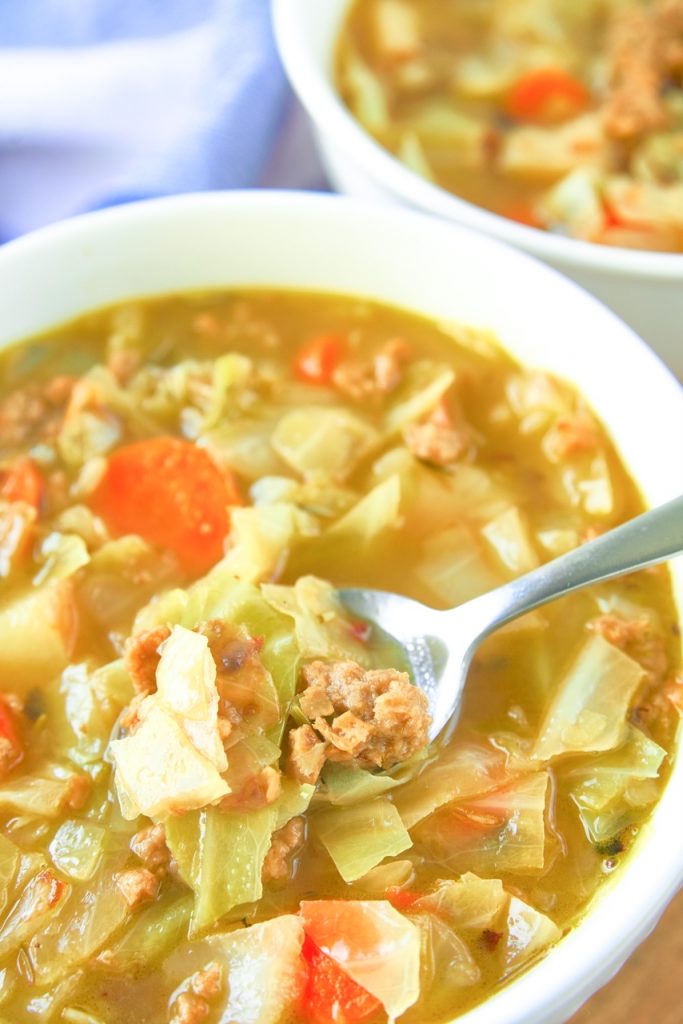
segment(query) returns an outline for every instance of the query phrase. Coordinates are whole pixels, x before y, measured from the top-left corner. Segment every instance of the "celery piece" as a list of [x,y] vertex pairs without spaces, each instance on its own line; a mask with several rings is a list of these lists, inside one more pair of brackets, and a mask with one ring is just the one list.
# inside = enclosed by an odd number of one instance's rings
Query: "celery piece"
[[59,827],[48,849],[55,867],[73,879],[80,881],[88,881],[94,874],[102,855],[106,829],[90,822],[68,819]]
[[361,877],[387,857],[394,856],[410,848],[412,842],[396,808],[387,798],[380,797],[366,803],[348,807],[323,810],[311,816],[311,823],[314,833],[326,848],[344,881],[351,882]]
[[126,972],[148,965],[157,960],[186,938],[192,911],[193,899],[191,894],[166,893],[157,901],[139,912],[131,925],[122,936],[107,952],[107,967],[113,970]]

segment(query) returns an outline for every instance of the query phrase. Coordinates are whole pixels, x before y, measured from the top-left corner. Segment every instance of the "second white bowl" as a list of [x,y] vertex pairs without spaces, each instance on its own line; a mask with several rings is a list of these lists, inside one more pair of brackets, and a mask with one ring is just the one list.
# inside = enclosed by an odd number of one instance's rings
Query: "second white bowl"
[[349,0],[272,0],[278,44],[289,77],[314,126],[321,156],[333,185],[340,191],[359,198],[404,204],[461,223],[518,246],[562,271],[607,303],[645,339],[683,380],[683,254],[650,253],[599,246],[528,228],[460,199],[414,174],[383,148],[357,123],[336,93],[333,80],[333,60],[335,44]]

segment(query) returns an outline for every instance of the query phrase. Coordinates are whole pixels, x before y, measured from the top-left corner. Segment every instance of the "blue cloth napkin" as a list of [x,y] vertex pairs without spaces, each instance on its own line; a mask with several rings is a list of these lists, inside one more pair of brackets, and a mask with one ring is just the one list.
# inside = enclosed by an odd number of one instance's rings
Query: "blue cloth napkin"
[[269,0],[0,0],[0,237],[2,241],[40,225],[80,211],[129,200],[188,191],[258,185],[284,116],[288,91],[273,41]]

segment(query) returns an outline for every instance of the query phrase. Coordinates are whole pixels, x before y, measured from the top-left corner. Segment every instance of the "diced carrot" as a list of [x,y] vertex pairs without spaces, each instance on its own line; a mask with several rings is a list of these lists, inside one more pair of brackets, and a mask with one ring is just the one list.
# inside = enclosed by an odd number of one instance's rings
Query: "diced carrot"
[[508,115],[517,120],[528,122],[547,123],[564,120],[577,115],[588,107],[590,100],[590,93],[584,84],[564,70],[557,68],[541,68],[526,72],[509,89],[505,98],[505,110]]
[[307,936],[304,941],[302,952],[307,968],[307,977],[302,999],[302,1014],[306,1020],[318,1024],[359,1024],[372,1018],[381,1009],[381,1003],[373,996],[349,977],[335,961],[327,955]]
[[515,203],[502,210],[501,215],[523,225],[536,228],[542,228],[543,226],[539,218],[530,204],[522,203]]
[[173,551],[187,570],[193,573],[204,572],[223,556],[225,538],[229,529],[229,506],[241,503],[235,479],[226,472],[221,472],[204,450],[188,442],[169,437],[159,437],[123,447],[110,456],[104,475],[91,499],[92,507],[105,521],[115,535],[133,533]]
[[23,746],[20,739],[9,707],[4,698],[0,697],[0,771],[2,775],[15,766],[23,759]]
[[326,385],[330,383],[334,371],[343,357],[346,345],[343,336],[332,334],[322,334],[315,337],[303,348],[297,354],[294,364],[294,371],[297,377],[310,383],[321,385]]
[[42,500],[44,486],[42,475],[30,458],[21,458],[12,464],[4,477],[0,491],[2,497],[11,502],[24,502],[38,511]]
[[398,887],[390,887],[385,894],[386,899],[390,902],[395,909],[402,912],[409,909],[421,898],[421,894],[410,890],[404,890]]

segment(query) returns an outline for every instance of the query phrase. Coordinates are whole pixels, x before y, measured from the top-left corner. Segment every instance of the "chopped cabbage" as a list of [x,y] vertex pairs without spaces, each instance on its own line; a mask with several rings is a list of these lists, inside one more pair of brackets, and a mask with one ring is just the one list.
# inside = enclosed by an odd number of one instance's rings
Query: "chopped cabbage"
[[277,816],[275,821],[274,830],[280,829],[294,817],[302,814],[308,809],[315,791],[315,786],[305,783],[299,783],[284,777],[282,783],[282,791],[275,805]]
[[458,743],[448,747],[415,778],[399,788],[392,798],[406,827],[410,830],[444,804],[469,798],[500,786],[506,777],[506,760],[503,752],[493,747],[472,743]]
[[559,940],[563,934],[552,920],[515,896],[511,896],[510,900],[507,923],[507,933],[505,951],[505,960],[508,970],[517,969],[525,962]]
[[124,866],[129,851],[104,856],[97,871],[86,887],[74,885],[69,898],[60,904],[59,912],[29,943],[27,951],[38,986],[52,985],[95,955],[122,925],[128,915],[128,907],[114,880],[114,874]]
[[157,901],[137,913],[134,920],[121,937],[107,950],[104,958],[108,969],[124,972],[130,972],[149,965],[165,954],[187,937],[193,902],[191,894],[173,895],[163,894]]
[[354,765],[341,764],[332,762],[327,762],[324,767],[322,775],[325,788],[319,795],[335,806],[345,806],[358,803],[382,794],[398,785],[398,781],[388,775],[376,774]]
[[574,507],[581,508],[589,515],[607,517],[614,513],[614,493],[610,470],[606,457],[601,451],[590,457],[564,464],[560,478],[566,497]]
[[360,878],[387,857],[395,856],[412,847],[412,842],[396,808],[389,800],[383,797],[378,797],[373,800],[357,805],[321,810],[310,816],[311,828],[328,852],[344,881],[351,882]]
[[494,550],[505,569],[515,576],[530,572],[539,566],[540,562],[525,518],[519,508],[514,506],[499,514],[482,528],[481,532],[486,541]]
[[20,850],[11,840],[7,839],[4,835],[0,835],[0,913],[4,910],[9,899],[10,890],[19,865],[20,855]]
[[427,1019],[450,1019],[462,996],[462,990],[481,981],[481,972],[466,944],[448,924],[434,914],[411,914],[411,921],[419,927],[421,935],[421,960],[420,997],[418,1001],[402,1020],[408,1023],[420,1024]]
[[661,766],[666,756],[665,750],[637,729],[628,726],[627,738],[622,746],[591,762],[573,768],[568,774],[568,779],[575,782],[570,795],[578,808],[581,819],[592,841],[598,845],[613,838],[632,821],[633,811],[653,803],[659,795],[653,781],[658,778]]
[[[236,580],[221,561],[204,577],[194,583],[186,590],[171,590],[150,602],[136,618],[134,632],[152,628],[160,624],[178,623],[191,629],[201,622],[217,619],[245,627],[250,635],[264,637],[260,658],[275,687],[281,705],[285,706],[293,696],[297,679],[299,660],[299,650],[288,617],[278,612],[266,598],[266,594],[250,584]],[[268,695],[265,677],[262,695],[264,703],[272,702],[272,694]]]
[[55,818],[60,815],[70,796],[75,773],[72,768],[66,768],[55,761],[44,765],[34,771],[0,783],[0,811],[17,814],[49,818]]
[[0,929],[0,955],[3,959],[9,954],[16,951],[44,929],[47,924],[59,913],[70,895],[70,886],[48,870],[42,870],[32,878],[6,916]]
[[132,734],[112,742],[109,748],[115,767],[115,782],[124,818],[132,819],[141,813],[163,819],[171,814],[203,807],[217,801],[231,791],[221,774],[228,765],[218,726],[218,693],[216,687],[216,666],[209,650],[207,637],[176,625],[163,645],[157,673],[157,691],[144,699],[137,709],[138,724]]
[[380,1001],[392,1022],[416,1002],[420,992],[420,957],[421,939],[418,927],[397,911],[386,901],[322,900],[301,902],[301,913],[306,933],[320,949],[334,960],[358,984]]
[[238,353],[229,353],[217,358],[213,365],[213,378],[209,402],[202,426],[202,430],[211,429],[233,414],[237,404],[236,399],[243,394],[253,375],[254,369],[252,360]]
[[217,1000],[217,1024],[285,1024],[294,1012],[305,982],[305,966],[301,955],[304,933],[300,918],[293,915],[282,915],[248,928],[209,937],[207,941],[212,957],[227,968],[227,982],[225,1001]]
[[419,899],[414,905],[415,911],[432,913],[456,929],[480,932],[501,923],[501,916],[506,909],[509,897],[499,879],[483,879],[472,873],[464,873],[458,880],[440,882],[433,892]]
[[322,657],[331,659],[338,658],[354,660],[362,664],[368,664],[368,650],[353,634],[351,621],[340,602],[334,587],[329,583],[312,576],[305,576],[298,579],[293,587],[274,585],[262,585],[261,592],[268,603],[277,611],[294,619],[297,645],[302,658]]
[[538,205],[539,213],[546,224],[561,224],[571,237],[594,241],[605,226],[605,211],[600,191],[601,175],[593,168],[581,167],[564,176],[556,185],[543,194]]
[[268,580],[277,575],[284,568],[290,548],[302,537],[315,537],[320,531],[315,518],[292,503],[279,502],[273,504],[242,508],[236,507],[231,510],[230,548],[222,561],[221,571],[229,572],[237,579],[252,583]]
[[15,691],[24,692],[36,685],[41,685],[57,675],[68,665],[75,641],[77,625],[77,612],[71,581],[59,580],[28,592],[0,606],[0,674],[12,680],[12,687]]
[[402,381],[393,396],[385,418],[385,429],[388,434],[395,434],[411,423],[421,419],[430,413],[455,381],[454,370],[446,364],[425,360],[410,363],[405,369]]
[[95,874],[103,853],[106,833],[104,828],[91,822],[67,819],[59,827],[49,846],[50,855],[56,868],[73,879],[79,881],[88,881]]
[[254,483],[250,489],[251,498],[256,506],[283,503],[292,503],[302,510],[323,518],[333,518],[347,512],[359,499],[358,494],[351,489],[335,484],[324,474],[319,477],[315,476],[303,482],[284,476],[263,476]]
[[272,435],[271,442],[275,450],[288,465],[306,479],[312,475],[323,474],[338,480],[344,480],[368,451],[377,443],[377,433],[372,427],[359,417],[343,408],[326,408],[314,406],[295,410],[283,416]]
[[502,788],[444,807],[419,827],[414,837],[429,849],[453,872],[476,870],[495,875],[505,872],[536,872],[543,868],[545,861],[545,811],[548,776],[547,772],[537,772],[512,781]]
[[70,577],[91,560],[85,541],[79,535],[56,532],[52,532],[43,541],[40,548],[40,556],[44,563],[34,578],[33,585],[39,586],[49,582]]
[[344,84],[349,94],[350,104],[357,118],[370,132],[381,132],[389,128],[391,120],[389,116],[388,100],[382,83],[361,56],[358,50],[347,41],[345,49],[344,73]]
[[391,860],[384,864],[380,864],[358,879],[352,885],[354,889],[368,895],[383,897],[389,888],[400,888],[409,884],[415,876],[415,867],[411,860]]
[[174,715],[195,748],[221,772],[227,768],[227,760],[218,728],[218,694],[216,686],[216,665],[209,649],[207,637],[180,626],[174,626],[170,635],[160,648],[161,655],[156,674],[157,691],[143,702],[138,713],[142,716],[144,707],[153,701]]
[[229,787],[213,764],[196,748],[182,728],[177,718],[155,702],[149,708],[133,734],[123,739],[112,741],[109,749],[115,765],[115,782],[123,816],[130,820],[141,814],[156,818],[164,819],[175,813],[203,807],[219,800],[230,792]]
[[374,35],[375,45],[390,58],[404,59],[418,50],[420,46],[420,10],[402,0],[378,0],[373,9],[374,21]]
[[63,673],[58,690],[50,689],[45,693],[45,701],[55,739],[69,759],[80,765],[95,764],[102,758],[118,715],[134,696],[133,686],[121,659],[93,671],[84,663],[70,665]]
[[401,135],[397,150],[397,155],[400,161],[415,173],[432,182],[436,181],[435,174],[424,146],[415,130],[406,130]]
[[400,476],[392,475],[378,485],[366,495],[332,526],[326,532],[323,539],[324,544],[332,541],[337,545],[352,542],[355,551],[362,550],[388,530],[395,528],[399,522],[399,512],[401,497]]
[[213,924],[235,907],[260,899],[263,891],[261,873],[278,817],[277,805],[271,805],[264,808],[242,812],[218,810],[214,808],[207,808],[195,814],[172,818],[166,824],[167,844],[177,862],[181,876],[195,891],[195,902],[190,931],[195,934]]
[[277,421],[266,419],[247,418],[225,423],[202,435],[199,440],[199,445],[207,450],[216,463],[235,472],[243,479],[249,481],[257,480],[265,476],[275,476],[285,471],[286,465],[271,445],[271,437]]
[[598,634],[594,634],[587,640],[567,673],[557,686],[556,694],[545,716],[532,756],[542,762],[566,753],[607,751],[617,746],[624,740],[626,732],[626,714],[631,700],[644,675],[642,667]]
[[479,117],[472,116],[456,109],[450,101],[437,98],[425,100],[411,117],[411,124],[420,140],[430,147],[448,147],[450,156],[454,166],[471,170],[482,168],[487,157],[486,143],[490,130],[486,120]]
[[461,523],[428,538],[423,544],[423,557],[416,567],[415,573],[418,578],[431,592],[438,601],[453,606],[464,602],[491,590],[505,582],[505,578],[489,565],[480,542],[472,530]]
[[102,627],[104,636],[117,632],[123,635],[129,635],[132,620],[142,605],[177,577],[177,565],[173,555],[156,549],[137,535],[128,535],[108,541],[92,554],[90,562],[79,574],[76,583],[79,601],[93,620]]
[[115,415],[103,409],[69,409],[56,439],[56,444],[61,458],[69,467],[74,468],[82,466],[90,460],[107,454],[121,441],[122,435],[121,423]]

